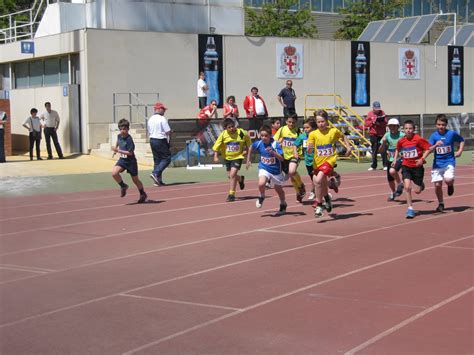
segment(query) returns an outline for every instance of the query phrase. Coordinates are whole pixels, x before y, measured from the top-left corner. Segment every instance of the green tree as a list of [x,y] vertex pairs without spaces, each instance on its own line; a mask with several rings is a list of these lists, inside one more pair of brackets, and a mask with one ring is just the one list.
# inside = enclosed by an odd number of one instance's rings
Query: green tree
[[349,6],[340,10],[341,13],[346,15],[344,19],[339,23],[340,27],[334,36],[338,39],[342,39],[349,40],[358,38],[370,21],[384,20],[391,17],[402,10],[407,1],[408,0],[386,0],[385,2],[382,0],[366,0],[364,1],[351,2]]
[[311,12],[308,7],[298,9],[299,0],[275,0],[271,3],[267,1],[259,12],[252,8],[246,7],[246,11],[248,23],[246,30],[246,35],[255,36],[297,37],[307,37],[311,38],[317,33],[317,29],[315,25],[311,23],[312,19]]
[[[7,15],[19,11],[28,9],[32,7],[34,0],[0,0],[0,16]],[[7,28],[9,25],[7,17],[0,17],[0,28]],[[28,14],[16,19],[28,20]]]

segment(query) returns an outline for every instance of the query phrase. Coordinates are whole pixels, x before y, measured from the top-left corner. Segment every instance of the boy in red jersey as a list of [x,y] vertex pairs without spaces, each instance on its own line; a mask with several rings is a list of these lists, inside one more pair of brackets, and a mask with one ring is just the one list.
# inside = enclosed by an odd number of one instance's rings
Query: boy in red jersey
[[404,124],[405,136],[400,139],[397,143],[396,149],[392,166],[394,169],[400,153],[402,157],[402,174],[407,200],[408,208],[406,214],[406,218],[411,219],[415,217],[415,212],[412,203],[412,190],[417,194],[421,193],[425,187],[423,180],[424,176],[424,165],[423,153],[431,148],[429,142],[414,132],[415,126],[414,122],[408,119]]

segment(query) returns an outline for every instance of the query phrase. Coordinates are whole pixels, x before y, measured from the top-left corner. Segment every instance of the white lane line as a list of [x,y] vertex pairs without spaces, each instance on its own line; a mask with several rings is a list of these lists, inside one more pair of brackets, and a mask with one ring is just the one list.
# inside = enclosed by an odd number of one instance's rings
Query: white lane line
[[356,347],[346,352],[345,355],[352,355],[364,349],[396,331],[434,311],[456,300],[473,291],[474,287],[470,287],[436,304],[413,316],[408,318],[403,321],[372,338],[363,343]]
[[10,270],[17,271],[33,273],[38,273],[42,274],[49,273],[46,271],[30,270],[24,268],[12,267],[0,265],[0,269]]
[[[268,304],[308,290],[315,287],[359,273],[383,265],[434,249],[444,244],[445,243],[440,244],[409,253],[403,255],[370,265],[321,281],[305,286],[258,303],[244,308],[240,310],[194,326],[146,344],[123,353],[125,355],[130,355],[159,344],[166,341],[199,329],[218,322],[222,320],[230,318],[234,316],[260,307]],[[465,238],[461,238],[456,241],[458,241]],[[473,290],[472,286],[469,290]]]
[[196,306],[211,308],[215,308],[219,309],[235,311],[240,310],[239,308],[220,306],[219,305],[205,304],[193,302],[189,302],[177,300],[168,299],[153,297],[134,295],[122,293],[117,296],[129,297],[132,298],[143,299],[147,300],[160,301],[170,303],[182,304]]
[[452,246],[443,246],[443,248],[457,249],[472,250],[470,251],[474,250],[474,247],[468,247]]
[[46,273],[56,271],[56,270],[49,269],[43,268],[34,267],[19,265],[10,264],[6,264],[2,263],[1,265],[0,263],[0,267],[21,269],[25,271],[31,271],[42,272]]
[[277,233],[282,234],[297,235],[301,235],[315,237],[321,237],[334,239],[343,238],[343,236],[332,235],[322,234],[315,234],[302,232],[282,231],[271,229],[272,230],[266,229],[260,229],[257,231],[262,232],[270,233],[272,234]]

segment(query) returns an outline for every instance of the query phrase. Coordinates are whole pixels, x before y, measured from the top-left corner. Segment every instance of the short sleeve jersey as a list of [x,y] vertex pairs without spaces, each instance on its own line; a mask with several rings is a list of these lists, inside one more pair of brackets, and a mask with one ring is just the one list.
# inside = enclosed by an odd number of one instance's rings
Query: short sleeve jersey
[[250,138],[245,130],[239,128],[231,135],[226,129],[220,134],[212,148],[215,151],[220,151],[223,157],[227,160],[232,160],[243,159],[244,157],[243,153],[246,147],[250,147],[251,143]]
[[337,158],[337,153],[335,145],[336,142],[344,136],[338,129],[334,128],[330,128],[326,133],[322,133],[319,129],[311,132],[308,137],[308,145],[314,145],[314,160],[313,167],[318,168],[326,162],[332,166],[334,166],[336,162]]
[[[129,134],[125,137],[123,137],[120,133],[117,138],[118,146],[119,150],[123,151],[127,151],[131,153],[133,153],[135,149],[135,147],[133,139]],[[136,159],[135,155],[131,156],[128,156],[124,154],[120,154],[120,160],[128,162],[133,161],[137,160]]]
[[281,155],[283,154],[282,148],[279,142],[271,140],[269,144],[265,144],[262,140],[257,140],[252,145],[252,151],[260,153],[260,159],[259,163],[258,168],[265,170],[271,174],[276,175],[281,174],[281,162],[273,155],[267,151],[268,146],[269,147]]
[[443,145],[435,147],[435,151],[433,163],[433,168],[443,168],[449,165],[455,166],[454,145],[455,142],[463,142],[464,138],[457,133],[451,130],[447,130],[443,136],[437,131],[432,134],[429,139],[429,143],[432,145],[439,141],[442,141]]
[[410,139],[405,136],[400,139],[397,144],[397,149],[401,155],[403,160],[401,165],[408,167],[416,167],[416,160],[420,159],[424,151],[429,150],[430,146],[429,142],[417,134],[413,134],[415,135]]
[[384,137],[387,143],[387,157],[390,162],[392,162],[394,158],[395,153],[398,141],[403,137],[406,135],[404,133],[399,131],[395,134],[390,133],[392,132],[387,132]]
[[304,133],[300,134],[296,140],[295,139],[294,145],[298,147],[302,147],[306,167],[307,166],[311,166],[313,165],[314,157],[314,151],[313,153],[309,153],[307,152],[308,134]]
[[289,108],[295,108],[295,99],[296,95],[294,89],[289,89],[285,87],[285,88],[282,89],[278,95],[280,97],[281,97],[285,105]]
[[[284,155],[284,160],[291,160],[294,156],[293,148],[295,140],[298,136],[298,132],[296,128],[291,130],[286,126],[283,126],[276,132],[273,138],[278,141],[282,139],[281,143]],[[297,150],[300,155],[302,152],[301,148]]]

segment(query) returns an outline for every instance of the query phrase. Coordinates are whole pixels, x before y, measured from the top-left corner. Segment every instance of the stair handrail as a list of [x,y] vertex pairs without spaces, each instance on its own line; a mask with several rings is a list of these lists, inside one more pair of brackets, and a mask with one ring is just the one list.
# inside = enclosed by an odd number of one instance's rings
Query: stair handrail
[[[0,30],[4,37],[1,43],[7,43],[16,42],[18,39],[27,38],[33,39],[35,30],[35,26],[39,17],[44,11],[44,4],[49,5],[49,0],[47,0],[47,4],[44,0],[35,0],[33,4],[30,9],[21,10],[8,14],[4,15],[0,15],[0,19],[4,18],[8,18],[8,28]],[[20,20],[15,20],[15,16],[16,17],[23,14],[28,14],[29,20],[24,21]],[[29,28],[29,32],[18,34],[18,28]],[[23,24],[17,24],[23,22]]]

